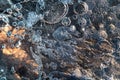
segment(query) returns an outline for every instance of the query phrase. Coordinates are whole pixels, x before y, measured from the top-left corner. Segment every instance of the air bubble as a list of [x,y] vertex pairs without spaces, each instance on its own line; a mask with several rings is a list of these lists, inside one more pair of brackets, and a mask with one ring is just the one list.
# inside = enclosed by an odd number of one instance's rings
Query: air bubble
[[4,73],[4,69],[0,69],[0,74],[3,74]]
[[70,29],[71,33],[72,32],[76,31],[76,29],[75,25],[71,25],[69,29]]
[[20,3],[16,3],[18,4],[13,5],[13,9],[17,11],[21,10],[22,9],[22,5]]
[[67,15],[69,8],[67,4],[63,4],[62,2],[57,2],[59,1],[52,0],[52,2],[46,1],[44,2],[48,5],[45,5],[45,10],[41,10],[39,6],[39,5],[36,4],[36,12],[38,15],[42,13],[40,12],[44,13],[44,19],[42,21],[49,24],[54,24],[59,22]]
[[12,33],[11,31],[8,31],[7,34],[8,37],[10,37]]
[[101,37],[105,39],[109,38],[108,37],[108,35],[106,31],[105,30],[101,30],[98,32],[100,36]]
[[84,27],[82,26],[86,26],[87,22],[85,18],[81,18],[79,19],[78,19],[77,23],[79,24],[77,25]]
[[31,38],[32,39],[32,43],[37,43],[41,41],[41,38],[39,34],[35,33],[34,33]]
[[5,11],[9,14],[12,14],[13,13],[11,8],[9,8]]
[[78,15],[73,15],[72,18],[73,20],[77,20],[78,19]]
[[50,66],[53,70],[56,70],[57,68],[57,64],[53,62],[52,63],[51,61]]
[[115,30],[116,28],[117,27],[113,24],[110,24],[109,26],[109,30]]
[[19,12],[18,14],[17,12],[17,16],[20,20],[21,19],[23,18],[23,14]]
[[85,29],[83,26],[81,29],[84,33]]
[[24,21],[19,21],[17,25],[19,27],[25,27],[25,25]]
[[43,79],[47,78],[47,74],[43,71],[42,70],[41,75]]
[[11,70],[12,75],[13,74],[16,72],[14,67],[12,65],[10,72]]
[[12,26],[16,27],[17,26],[17,22],[12,22]]
[[67,64],[66,62],[62,60],[60,64],[61,69],[62,68],[64,68],[68,65]]
[[68,17],[64,17],[66,18],[63,18],[62,22],[61,20],[62,25],[67,26],[69,26],[71,23],[71,19]]
[[100,23],[99,26],[100,29],[104,29],[104,24]]
[[81,2],[79,3],[75,5],[74,4],[73,10],[74,8],[74,13],[77,14],[83,14],[87,12],[88,11],[88,7],[87,3],[83,2]]
[[41,20],[45,19],[44,18],[44,15],[43,14],[39,14],[40,21]]
[[15,17],[17,17],[18,13],[16,12],[14,12],[13,15]]

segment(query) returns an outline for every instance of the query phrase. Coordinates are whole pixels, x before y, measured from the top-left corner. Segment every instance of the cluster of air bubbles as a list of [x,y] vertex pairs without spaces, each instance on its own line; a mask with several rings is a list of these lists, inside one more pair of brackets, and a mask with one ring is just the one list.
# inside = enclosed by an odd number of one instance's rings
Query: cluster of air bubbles
[[26,27],[30,28],[31,27],[39,20],[43,18],[42,14],[38,15],[37,16],[36,12],[29,12],[28,15],[26,22]]
[[34,31],[31,37],[31,40],[33,44],[41,42],[42,39],[40,35],[41,35],[42,32],[38,31],[35,32]]
[[[25,22],[22,22],[24,20],[23,14],[21,13],[21,10],[22,10],[22,4],[21,3],[12,4],[11,7],[4,10],[3,14],[0,14],[0,16],[3,21],[11,25],[11,26],[14,26],[14,27],[21,26],[24,27],[25,25],[24,24],[25,24]],[[24,24],[21,24],[24,23]],[[11,1],[10,2],[11,2]],[[23,25],[23,26],[22,25]]]
[[[95,12],[96,15],[90,15],[92,14],[89,9],[92,9],[90,8],[91,6],[89,0],[38,0],[15,0],[16,3],[11,5],[11,7],[7,8],[4,12],[4,14],[0,14],[0,24],[4,25],[7,23],[11,23],[13,29],[6,32],[7,37],[10,38],[13,36],[18,39],[13,45],[17,48],[22,47],[22,43],[23,37],[31,43],[29,44],[33,44],[35,46],[30,47],[31,52],[32,56],[38,64],[42,65],[41,68],[43,67],[41,58],[38,54],[46,57],[46,60],[51,60],[51,58],[59,61],[60,60],[60,65],[58,65],[59,62],[54,62],[48,61],[46,65],[44,66],[49,70],[44,72],[40,72],[41,75],[42,73],[42,78],[46,80],[48,76],[46,75],[50,72],[48,71],[51,70],[51,74],[58,70],[62,68],[66,69],[67,65],[69,68],[68,64],[72,65],[76,65],[77,61],[79,61],[79,57],[83,59],[87,57],[88,62],[89,60],[89,56],[85,56],[88,54],[86,54],[81,57],[82,54],[76,56],[76,53],[84,53],[84,49],[81,47],[85,47],[84,46],[90,49],[91,45],[93,49],[97,44],[97,49],[100,50],[105,53],[111,53],[113,49],[111,47],[111,43],[115,47],[116,51],[120,49],[120,39],[118,38],[109,39],[114,41],[110,43],[108,40],[110,35],[111,38],[117,35],[112,35],[108,34],[108,32],[110,33],[115,32],[115,31],[117,27],[112,23],[113,19],[114,18],[108,17],[108,20],[107,18],[109,24],[103,23],[104,24],[99,23],[99,17],[95,24],[94,23],[95,20],[91,20],[92,18],[90,17],[94,16],[96,19],[97,17]],[[88,79],[92,80],[86,76],[84,77],[85,76],[79,77],[81,76],[83,71],[79,72],[81,71],[77,69],[75,69],[73,73],[73,78],[71,79],[76,79],[76,77],[78,77],[82,80],[83,79]],[[23,33],[22,36],[18,34],[12,34],[12,32],[15,28],[15,30],[22,29],[26,29],[25,34],[27,33],[26,37]],[[28,6],[25,4],[30,5],[28,4],[34,4],[35,10],[30,10],[33,9],[32,5],[31,6],[29,10],[27,10]],[[52,80],[58,80],[60,79],[52,76],[53,77],[49,79]],[[7,44],[3,44],[1,48],[7,48]],[[14,67],[12,67],[11,70],[14,74]],[[95,55],[96,56],[97,55],[92,53],[96,52],[97,51],[93,51],[91,54]],[[96,30],[96,23],[99,30]],[[11,39],[7,41],[12,43]],[[86,64],[86,60],[85,62],[85,66],[90,64]],[[104,3],[104,0],[100,0],[100,2],[103,1]],[[82,38],[79,37],[83,34]],[[80,62],[84,62],[81,59]],[[82,66],[80,65],[81,68],[84,64],[83,63]],[[77,43],[82,43],[82,45]],[[10,1],[12,0],[8,0],[6,1]],[[83,43],[81,42],[79,41],[83,41]],[[86,52],[86,48],[85,48],[85,52]],[[74,55],[73,57],[73,53],[75,53]],[[28,3],[26,2],[31,1]],[[90,65],[94,65],[94,62],[93,64]],[[92,1],[95,2],[95,0]],[[21,3],[24,2],[26,3]],[[70,8],[71,10],[68,9]],[[44,23],[43,25],[41,24]],[[91,24],[90,26],[88,25]],[[31,50],[34,49],[33,51]],[[75,63],[73,62],[76,61]],[[0,73],[1,75],[1,70]]]
[[16,29],[25,28],[25,22],[22,20],[18,21],[16,21],[12,22],[12,26],[16,28]]

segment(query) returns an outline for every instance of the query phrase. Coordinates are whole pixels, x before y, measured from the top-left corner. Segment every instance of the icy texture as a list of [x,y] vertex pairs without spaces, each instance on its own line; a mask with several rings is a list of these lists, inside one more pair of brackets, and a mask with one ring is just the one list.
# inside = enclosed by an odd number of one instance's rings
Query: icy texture
[[17,80],[21,80],[25,79],[26,80],[119,80],[120,78],[120,67],[119,69],[120,63],[120,9],[119,11],[120,4],[120,0],[4,0],[0,0],[0,79]]
[[66,27],[62,27],[58,28],[53,34],[53,37],[57,40],[58,40],[62,41],[71,39],[72,37],[69,32],[68,32]]
[[65,4],[72,4],[73,2],[73,0],[59,0]]
[[37,23],[38,19],[39,21],[39,16],[34,12],[29,12],[28,15],[26,23],[26,27],[30,28],[31,27],[36,23]]

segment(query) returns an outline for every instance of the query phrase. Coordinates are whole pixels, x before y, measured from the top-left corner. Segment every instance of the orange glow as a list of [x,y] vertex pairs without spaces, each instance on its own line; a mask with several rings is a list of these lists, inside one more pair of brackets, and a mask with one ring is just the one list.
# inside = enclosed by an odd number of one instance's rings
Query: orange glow
[[21,61],[25,58],[29,57],[28,56],[27,53],[23,50],[19,48],[12,48],[14,49],[10,48],[6,48],[2,50],[4,52],[2,53],[8,56],[12,55],[13,57],[19,59]]
[[[13,31],[11,26],[7,25],[4,27],[3,27],[1,32],[0,33],[0,42],[4,43],[5,45],[6,43],[6,48],[2,49],[3,53],[4,54],[9,56],[10,55],[14,56],[14,58],[16,58],[20,59],[21,62],[22,60],[23,59],[28,57],[28,56],[26,52],[26,51],[23,50],[19,48],[10,48],[10,45],[8,44],[13,44],[8,42],[10,41],[6,42],[3,41],[10,40],[10,39],[14,42],[13,43],[19,39],[17,39],[17,38],[13,36],[16,34],[21,35],[26,31],[23,29],[19,29],[21,30],[13,29]],[[11,35],[10,37],[9,36],[8,38],[6,33],[9,31],[11,30],[12,30],[12,34]]]
[[39,74],[37,69],[36,69],[39,65],[34,62],[34,60],[28,60],[27,59],[26,64],[28,64],[34,68],[35,68],[34,71],[34,73],[38,75]]
[[1,31],[0,34],[0,41],[3,42],[6,40],[7,40],[7,36],[5,32],[3,31]]
[[18,30],[19,29],[14,29],[12,33],[13,35],[16,34],[22,35],[25,31],[26,30],[22,29]]
[[[14,36],[17,35],[24,36],[25,29],[12,29],[12,27],[8,25],[6,26],[1,28],[0,37],[0,41],[3,42],[10,39],[14,42],[18,40],[18,38]],[[10,37],[8,39],[7,34],[8,31],[12,31],[12,33]]]
[[3,26],[3,31],[7,32],[13,29],[12,28],[11,26],[7,24],[4,28]]
[[26,63],[32,65],[34,67],[38,67],[38,64],[34,63],[34,60],[27,60]]
[[[7,56],[9,58],[7,59],[5,59],[5,64],[6,62],[9,66],[9,64],[14,66],[15,68],[16,66],[16,70],[20,68],[21,67],[26,65],[27,67],[30,71],[30,72],[35,74],[38,75],[38,71],[37,68],[38,70],[38,65],[31,57],[27,52],[28,51],[25,51],[29,49],[21,49],[23,48],[25,44],[23,45],[22,46],[22,41],[19,43],[21,44],[18,48],[16,45],[17,41],[20,41],[20,37],[24,37],[25,36],[24,32],[25,34],[25,29],[18,29],[14,28],[14,30],[11,26],[7,25],[4,27],[0,28],[1,32],[0,33],[0,43],[3,45],[5,45],[5,47],[3,47],[2,51],[3,55]],[[21,80],[19,74],[17,74],[13,76],[17,79],[15,80]],[[7,37],[8,31],[11,31],[11,34],[8,36]],[[7,60],[7,63],[6,61]]]

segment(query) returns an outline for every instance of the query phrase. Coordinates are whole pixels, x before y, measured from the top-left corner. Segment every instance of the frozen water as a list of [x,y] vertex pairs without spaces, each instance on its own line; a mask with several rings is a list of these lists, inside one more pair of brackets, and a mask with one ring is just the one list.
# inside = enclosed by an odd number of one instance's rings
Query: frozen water
[[27,28],[31,27],[36,23],[38,23],[36,22],[40,19],[39,16],[35,13],[37,12],[29,12],[28,15],[26,22],[26,27],[29,27]]

